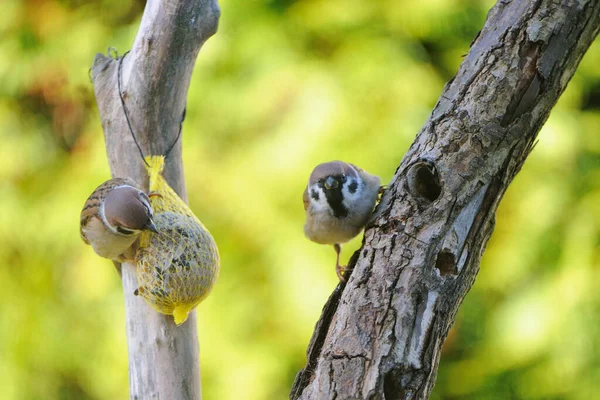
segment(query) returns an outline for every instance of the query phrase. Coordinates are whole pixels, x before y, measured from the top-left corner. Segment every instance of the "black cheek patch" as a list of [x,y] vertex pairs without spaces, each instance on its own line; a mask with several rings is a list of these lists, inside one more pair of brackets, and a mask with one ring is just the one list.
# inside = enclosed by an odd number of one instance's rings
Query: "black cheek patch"
[[356,181],[353,181],[348,187],[349,192],[353,194],[355,193],[358,187],[358,185]]
[[317,201],[319,200],[319,194],[316,190],[312,190],[311,193],[311,198],[312,198]]

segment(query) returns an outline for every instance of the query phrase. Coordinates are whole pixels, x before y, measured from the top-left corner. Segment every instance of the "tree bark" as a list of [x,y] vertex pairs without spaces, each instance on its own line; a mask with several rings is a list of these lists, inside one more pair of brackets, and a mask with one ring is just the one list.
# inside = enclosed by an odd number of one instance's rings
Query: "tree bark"
[[308,348],[306,367],[297,374],[290,399],[422,399],[428,397],[434,385],[442,346],[462,301],[474,282],[485,246],[493,230],[495,213],[503,194],[533,148],[536,136],[599,30],[600,24],[600,6],[599,1],[501,0],[491,9],[484,27],[473,43],[455,78],[447,84],[432,113],[402,161],[365,231],[362,248],[351,258],[350,265],[354,269],[346,286],[339,285],[325,306]]
[[[176,139],[185,108],[187,93],[195,61],[202,44],[216,32],[220,11],[216,0],[168,0],[149,0],[146,5],[138,32],[130,52],[123,58],[121,83],[125,102],[135,135],[145,155],[162,155]],[[198,344],[195,312],[190,313],[188,321],[177,328],[172,317],[159,314],[148,306],[142,298],[134,295],[137,284],[135,266],[125,262],[122,266],[122,282],[125,299],[129,362],[130,395],[131,399],[201,399],[201,393]],[[142,187],[148,189],[148,177],[141,157],[128,127],[117,89],[118,60],[98,53],[92,67],[92,78],[105,137],[107,155],[113,177],[131,177]],[[181,198],[187,201],[181,156],[181,139],[167,157],[164,176]]]

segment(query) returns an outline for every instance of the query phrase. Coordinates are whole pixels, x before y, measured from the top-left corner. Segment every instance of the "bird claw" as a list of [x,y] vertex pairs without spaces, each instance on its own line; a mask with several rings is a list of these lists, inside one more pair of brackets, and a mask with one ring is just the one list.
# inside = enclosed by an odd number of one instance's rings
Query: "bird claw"
[[382,185],[379,187],[377,199],[378,204],[380,202],[382,197],[384,193],[388,188],[388,186],[386,185]]
[[154,197],[163,198],[163,195],[155,191],[152,191],[148,193],[148,197],[150,198]]
[[135,256],[132,256],[126,253],[124,253],[119,256],[118,257],[117,261],[122,264],[127,262],[133,264],[135,264]]
[[336,273],[340,281],[341,282],[346,283],[347,281],[348,280],[344,277],[343,273],[347,273],[352,270],[352,268],[348,268],[346,264],[346,266],[342,266],[338,264],[337,266],[336,264]]

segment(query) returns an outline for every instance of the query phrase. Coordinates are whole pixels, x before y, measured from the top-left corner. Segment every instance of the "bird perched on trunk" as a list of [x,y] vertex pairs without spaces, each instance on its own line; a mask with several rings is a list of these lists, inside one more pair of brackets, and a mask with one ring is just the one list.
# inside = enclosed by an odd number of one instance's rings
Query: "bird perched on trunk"
[[121,262],[134,260],[135,250],[132,246],[143,230],[157,231],[153,221],[153,214],[148,196],[136,187],[135,182],[129,179],[116,178],[107,181],[98,187],[89,197],[85,203],[80,216],[80,233],[84,242],[91,245],[93,249],[99,256]]
[[325,163],[319,164],[312,172],[303,195],[304,206],[306,213],[306,221],[304,227],[305,234],[310,240],[320,244],[332,244],[337,255],[336,266],[336,272],[339,279],[345,281],[342,273],[346,269],[339,264],[341,245],[358,235],[366,224],[375,206],[380,190],[380,178],[365,171],[352,164],[340,161],[333,161]]

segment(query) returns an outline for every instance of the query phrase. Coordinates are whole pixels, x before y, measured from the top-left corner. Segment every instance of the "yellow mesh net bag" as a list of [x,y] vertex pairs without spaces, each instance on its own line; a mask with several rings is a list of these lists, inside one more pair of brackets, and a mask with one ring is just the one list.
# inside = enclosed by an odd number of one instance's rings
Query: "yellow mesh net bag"
[[197,306],[210,292],[218,276],[219,270],[219,256],[216,244],[210,233],[182,200],[167,183],[161,174],[164,167],[164,156],[159,156],[146,157],[148,164],[150,201],[154,214],[154,221],[159,233],[144,231],[140,238],[140,247],[136,254],[136,270],[139,288],[136,293],[140,295],[157,311],[164,314],[173,315],[175,323],[179,325],[187,320],[189,312]]

